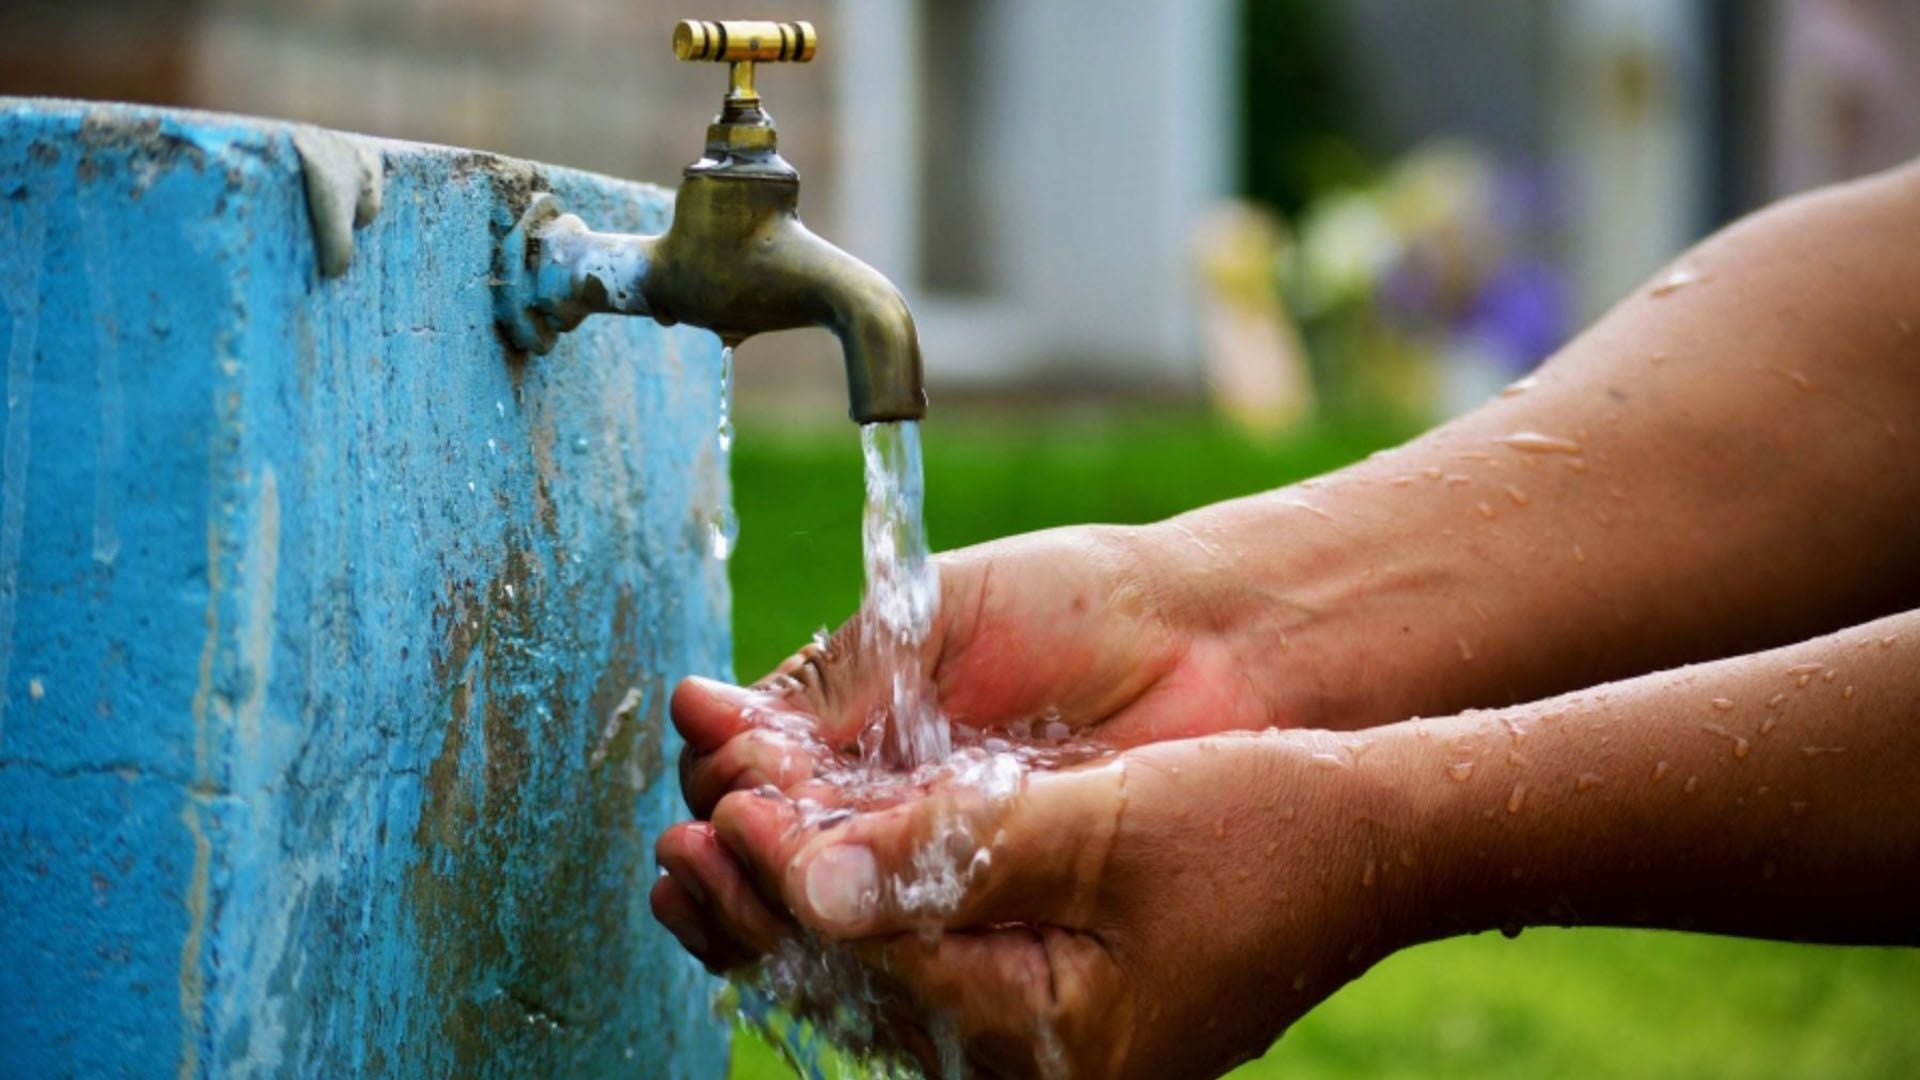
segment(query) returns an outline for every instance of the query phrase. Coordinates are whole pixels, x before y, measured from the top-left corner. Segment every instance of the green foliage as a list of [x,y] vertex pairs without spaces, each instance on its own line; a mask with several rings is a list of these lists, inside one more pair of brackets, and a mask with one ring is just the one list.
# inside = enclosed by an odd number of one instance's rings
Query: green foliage
[[1352,140],[1356,97],[1344,80],[1336,39],[1336,17],[1326,0],[1241,0],[1237,33],[1242,194],[1273,207],[1291,219],[1297,217],[1310,198],[1330,189],[1355,185],[1370,173],[1369,163]]
[[[1514,942],[1491,936],[1436,943],[1393,956],[1307,1017],[1265,1057],[1235,1074],[1245,1078],[1381,1076],[1540,1077],[1896,1077],[1920,1074],[1920,950],[1840,949],[1659,933],[1587,930],[1530,932]],[[1273,446],[1249,441],[1198,414],[1161,412],[1085,419],[1045,414],[969,418],[944,409],[925,428],[929,533],[936,548],[958,547],[1017,532],[1076,522],[1142,522],[1326,471],[1409,434],[1391,425],[1346,423],[1314,428]],[[768,669],[822,623],[832,625],[854,608],[860,591],[861,458],[853,429],[795,435],[749,420],[735,443],[734,486],[743,539],[733,565],[738,666],[750,678]],[[771,1050],[746,1033],[736,1039],[733,1075],[738,1080],[785,1077],[788,1070]]]

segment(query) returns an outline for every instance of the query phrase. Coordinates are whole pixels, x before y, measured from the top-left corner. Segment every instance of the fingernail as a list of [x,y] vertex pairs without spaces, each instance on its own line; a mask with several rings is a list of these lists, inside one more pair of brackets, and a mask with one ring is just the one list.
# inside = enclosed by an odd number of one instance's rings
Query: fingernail
[[879,888],[877,864],[870,850],[863,845],[849,844],[830,848],[812,860],[806,872],[805,883],[808,904],[819,918],[828,923],[849,927],[859,923],[870,914],[878,898]]
[[708,677],[696,675],[687,676],[687,681],[713,696],[724,698],[738,698],[744,696],[746,692],[736,685]]

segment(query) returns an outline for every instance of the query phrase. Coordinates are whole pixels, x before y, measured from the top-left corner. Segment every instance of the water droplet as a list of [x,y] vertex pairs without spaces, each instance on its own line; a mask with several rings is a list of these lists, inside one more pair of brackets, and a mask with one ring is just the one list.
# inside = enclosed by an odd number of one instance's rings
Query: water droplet
[[1583,564],[1587,561],[1585,553],[1581,545],[1576,542],[1572,547],[1572,553],[1576,562]]
[[1683,786],[1683,793],[1687,795],[1692,795],[1697,791],[1698,785],[1698,779],[1697,775],[1690,775]]
[[1734,702],[1730,699],[1723,697],[1716,697],[1711,700],[1711,704],[1714,709],[1720,711],[1728,711],[1734,708]]
[[1604,779],[1600,774],[1593,772],[1583,772],[1576,778],[1576,792],[1583,792],[1595,787],[1600,786],[1604,783]]
[[1295,498],[1279,499],[1280,504],[1292,507],[1306,511],[1322,519],[1330,522],[1335,520],[1332,514],[1304,500]]
[[499,400],[496,400],[496,409],[497,415],[503,418],[506,416],[503,402]]
[[1469,760],[1454,763],[1447,767],[1447,776],[1453,781],[1459,783],[1467,781],[1471,776],[1475,767],[1475,762]]
[[1666,761],[1662,760],[1657,762],[1652,771],[1651,775],[1651,779],[1656,782],[1663,780],[1671,771],[1671,765]]
[[1657,281],[1648,291],[1652,297],[1664,297],[1680,289],[1706,280],[1698,272],[1688,267],[1677,267]]
[[28,689],[29,698],[34,701],[38,701],[43,699],[45,694],[45,688],[42,680],[36,677],[29,680]]
[[1481,501],[1476,504],[1477,511],[1485,518],[1492,519],[1495,517],[1495,512],[1492,506],[1486,501]]
[[1474,657],[1474,653],[1469,643],[1465,637],[1459,637],[1457,643],[1460,657],[1463,662],[1468,662],[1472,661]]
[[1527,783],[1523,780],[1515,783],[1506,804],[1507,812],[1511,815],[1519,813],[1523,806],[1527,788]]
[[1547,454],[1580,455],[1583,451],[1581,444],[1571,439],[1529,431],[1521,431],[1504,436],[1496,441],[1515,450],[1526,453]]
[[1538,381],[1537,375],[1528,375],[1508,385],[1501,390],[1499,396],[1504,397],[1514,397],[1525,393],[1537,385]]
[[1304,972],[1295,974],[1292,980],[1291,985],[1293,990],[1297,992],[1305,989],[1308,984],[1308,976]]
[[1290,806],[1281,807],[1279,814],[1279,819],[1284,822],[1291,822],[1295,820],[1297,813],[1294,807]]
[[1837,675],[1837,669],[1827,668],[1822,673],[1823,681],[1830,682],[1834,681]]
[[1804,801],[1796,800],[1790,802],[1790,808],[1793,814],[1797,816],[1804,815],[1808,807],[1808,803]]
[[1855,690],[1853,685],[1849,684],[1842,690],[1842,699],[1849,701],[1854,697]]
[[1881,638],[1879,643],[1881,647],[1890,649],[1896,641],[1896,635],[1888,635]]
[[1665,353],[1656,351],[1648,357],[1650,365],[1657,366],[1664,364],[1668,358]]
[[1784,692],[1777,692],[1766,701],[1766,707],[1770,709],[1777,709],[1785,702],[1785,696]]
[[1502,715],[1499,719],[1500,723],[1508,736],[1513,747],[1518,747],[1523,741],[1527,733],[1525,728],[1517,720],[1510,716]]
[[708,523],[708,537],[709,551],[714,560],[725,561],[729,559],[737,544],[739,527],[737,516],[730,506],[723,506],[713,512]]
[[1530,504],[1530,499],[1525,492],[1514,485],[1506,484],[1505,490],[1509,498],[1516,506],[1524,507]]
[[1399,487],[1409,486],[1413,481],[1412,476],[1400,475],[1389,479],[1388,483],[1392,486]]
[[1777,717],[1769,715],[1763,718],[1759,726],[1758,731],[1759,735],[1764,736],[1770,734],[1777,724]]
[[1793,383],[1802,391],[1811,391],[1814,387],[1814,383],[1805,373],[1795,369],[1769,369],[1775,371],[1784,378]]
[[1361,880],[1363,887],[1371,887],[1375,884],[1377,876],[1377,868],[1374,860],[1368,859],[1365,864]]
[[1750,747],[1749,741],[1744,737],[1717,723],[1708,723],[1701,725],[1701,730],[1715,736],[1729,741],[1731,745],[1733,754],[1737,758],[1743,759],[1748,755]]
[[1439,468],[1430,466],[1422,469],[1421,474],[1428,479],[1436,481],[1441,479],[1443,474]]
[[1805,757],[1812,758],[1819,756],[1843,753],[1845,748],[1837,745],[1831,746],[1809,745],[1801,747],[1801,752]]
[[1455,487],[1466,486],[1472,482],[1470,477],[1462,474],[1447,474],[1444,479],[1444,483],[1448,486]]

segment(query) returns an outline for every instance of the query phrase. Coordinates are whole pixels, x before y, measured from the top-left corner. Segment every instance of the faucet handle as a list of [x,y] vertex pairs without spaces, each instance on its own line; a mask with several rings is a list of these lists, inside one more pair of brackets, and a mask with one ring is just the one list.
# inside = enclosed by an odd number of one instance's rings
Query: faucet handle
[[817,33],[811,23],[804,21],[781,22],[744,20],[681,20],[673,31],[672,44],[676,58],[682,61],[707,61],[739,63],[766,62],[808,62],[814,57],[818,42]]

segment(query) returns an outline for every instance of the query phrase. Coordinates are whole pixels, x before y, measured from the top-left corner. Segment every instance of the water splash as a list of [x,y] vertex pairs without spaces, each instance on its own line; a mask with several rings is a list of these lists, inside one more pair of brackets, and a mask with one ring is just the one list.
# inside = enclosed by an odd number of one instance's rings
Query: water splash
[[[950,723],[927,676],[922,651],[938,616],[941,581],[929,554],[923,519],[924,489],[920,438],[917,423],[868,424],[860,430],[866,474],[862,525],[865,593],[855,627],[863,672],[877,689],[854,753],[837,755],[805,717],[768,711],[754,721],[794,741],[821,765],[814,778],[837,792],[834,806],[799,798],[801,828],[822,827],[854,810],[894,804],[938,786],[967,789],[979,797],[974,807],[989,809],[1019,797],[1032,771],[1061,768],[1108,756],[1111,751],[1078,738],[1056,709],[1008,721],[1000,732]],[[847,947],[804,934],[786,941],[724,992],[718,1006],[763,1035],[802,1077],[921,1076],[892,1038],[881,994],[870,971]],[[988,818],[949,817],[934,821],[932,833],[885,886],[891,903],[931,936],[991,864],[991,837],[974,833]],[[956,1024],[935,1015],[926,1028],[942,1075],[964,1076],[965,1061]],[[1043,1025],[1036,1033],[1042,1075],[1063,1067],[1058,1039]]]

